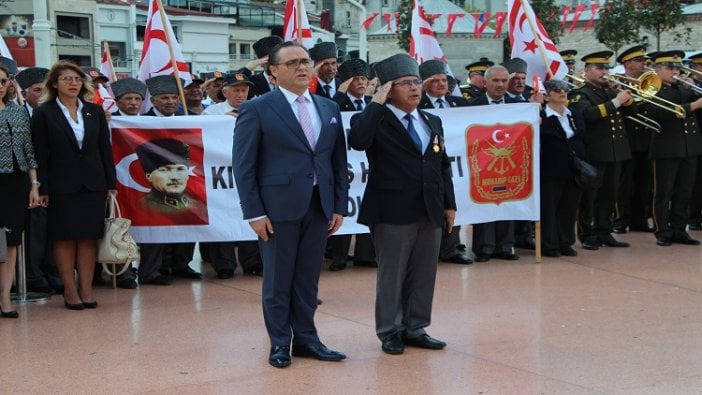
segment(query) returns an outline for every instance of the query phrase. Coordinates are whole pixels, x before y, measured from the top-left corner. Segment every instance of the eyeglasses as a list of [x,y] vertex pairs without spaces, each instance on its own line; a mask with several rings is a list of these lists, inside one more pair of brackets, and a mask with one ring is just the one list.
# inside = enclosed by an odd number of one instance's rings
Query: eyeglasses
[[549,92],[563,93],[567,93],[569,92],[569,88],[556,87],[549,90]]
[[58,79],[67,83],[71,83],[75,82],[78,83],[82,83],[85,79],[81,77],[67,76],[63,76]]
[[13,79],[7,78],[0,78],[0,85],[5,85]]
[[288,69],[297,69],[300,65],[307,66],[305,67],[310,66],[311,62],[311,60],[307,58],[298,58],[300,59],[295,59],[287,61],[282,63],[278,63],[277,65],[281,65],[281,64],[285,65]]
[[423,81],[419,79],[416,79],[412,80],[405,80],[397,82],[395,82],[391,85],[395,86],[398,85],[403,87],[406,88],[410,88],[413,86],[422,86]]

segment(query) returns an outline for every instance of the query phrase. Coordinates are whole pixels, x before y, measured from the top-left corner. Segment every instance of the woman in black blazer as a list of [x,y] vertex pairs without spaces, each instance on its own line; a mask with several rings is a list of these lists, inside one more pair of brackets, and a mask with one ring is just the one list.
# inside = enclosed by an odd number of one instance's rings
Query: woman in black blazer
[[14,276],[17,253],[17,246],[21,243],[22,233],[24,229],[27,207],[36,207],[39,202],[38,185],[36,169],[37,165],[31,139],[28,116],[26,110],[12,101],[7,89],[12,83],[9,77],[9,71],[4,67],[0,65],[0,232],[6,232],[7,242],[7,259],[0,262],[0,316],[4,318],[18,318],[18,313],[11,309],[11,303],[10,292]]
[[540,138],[541,142],[540,167],[541,171],[540,183],[541,189],[541,201],[542,255],[550,257],[569,256],[576,256],[577,252],[571,247],[575,242],[575,226],[577,209],[582,191],[576,184],[571,155],[573,153],[585,159],[585,128],[584,119],[580,113],[567,108],[569,85],[561,80],[549,80],[544,83],[546,91],[545,102],[541,114]]
[[[40,195],[44,203],[49,205],[48,232],[53,244],[53,252],[58,270],[64,284],[65,307],[75,310],[97,307],[92,288],[92,282],[97,253],[97,239],[102,238],[107,193],[116,195],[116,177],[108,127],[102,108],[87,101],[92,92],[89,80],[80,68],[71,62],[61,61],[52,67],[48,74],[41,106],[34,110],[31,122],[33,139],[39,166]],[[78,287],[75,282],[74,269],[78,271]]]

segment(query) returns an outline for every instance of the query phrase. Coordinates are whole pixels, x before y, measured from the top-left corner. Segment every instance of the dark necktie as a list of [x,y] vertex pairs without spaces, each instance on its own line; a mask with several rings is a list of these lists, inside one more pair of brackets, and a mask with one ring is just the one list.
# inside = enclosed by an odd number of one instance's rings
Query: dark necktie
[[409,135],[419,152],[422,153],[422,143],[416,130],[413,124],[412,116],[408,113],[403,117],[408,121],[407,130],[407,131]]
[[323,89],[327,98],[331,98],[330,92],[331,88],[330,85],[325,85],[324,84]]
[[359,99],[357,99],[353,102],[357,105],[355,106],[357,111],[363,111],[363,101]]
[[443,106],[444,101],[440,98],[436,100],[436,102],[438,106],[438,108],[444,108],[444,104]]
[[500,100],[492,100],[491,103],[494,104],[502,104],[502,101]]

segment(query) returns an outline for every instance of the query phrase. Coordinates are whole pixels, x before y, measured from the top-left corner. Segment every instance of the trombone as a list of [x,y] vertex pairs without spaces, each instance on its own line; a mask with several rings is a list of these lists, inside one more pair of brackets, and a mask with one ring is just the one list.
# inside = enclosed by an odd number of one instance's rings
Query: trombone
[[680,75],[673,76],[674,79],[683,84],[687,87],[692,90],[699,95],[702,95],[702,88],[691,82],[687,81],[687,78],[695,78],[691,75],[694,73],[702,77],[702,72],[686,67],[680,67],[681,71]]
[[656,96],[662,85],[662,81],[658,75],[653,71],[647,71],[637,79],[635,78],[614,74],[605,76],[605,80],[615,84],[620,85],[631,91],[636,101],[644,101],[666,110],[674,113],[680,118],[685,118],[685,112],[683,108],[677,104]]

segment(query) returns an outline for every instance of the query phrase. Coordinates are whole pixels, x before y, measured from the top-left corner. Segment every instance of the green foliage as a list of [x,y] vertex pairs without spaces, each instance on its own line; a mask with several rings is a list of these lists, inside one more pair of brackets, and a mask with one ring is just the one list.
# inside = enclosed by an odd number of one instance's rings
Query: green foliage
[[398,36],[398,44],[400,48],[408,52],[409,52],[410,43],[412,10],[413,6],[413,0],[401,0],[398,6],[399,17]]
[[616,52],[626,44],[639,41],[639,23],[637,20],[638,13],[631,12],[639,7],[639,0],[609,0],[599,9],[599,20],[595,27],[595,33],[598,41],[607,47]]
[[[656,36],[657,42],[656,50],[660,50],[660,37],[662,33],[676,30],[677,27],[685,24],[685,17],[683,13],[683,8],[684,4],[678,0],[638,0],[639,6],[637,14],[637,19],[641,27],[646,30],[650,31]],[[682,32],[678,31],[674,33],[676,41],[689,41],[690,37],[691,29],[687,28],[683,28]]]

